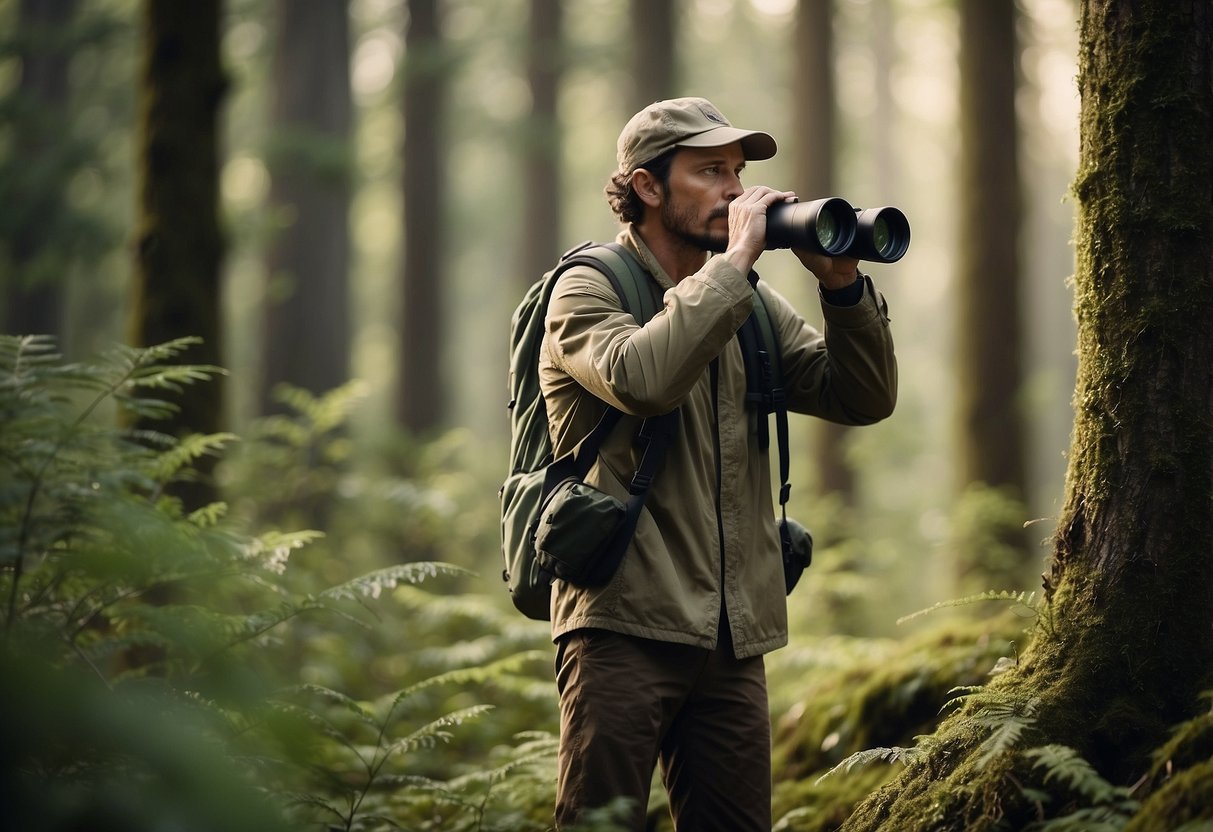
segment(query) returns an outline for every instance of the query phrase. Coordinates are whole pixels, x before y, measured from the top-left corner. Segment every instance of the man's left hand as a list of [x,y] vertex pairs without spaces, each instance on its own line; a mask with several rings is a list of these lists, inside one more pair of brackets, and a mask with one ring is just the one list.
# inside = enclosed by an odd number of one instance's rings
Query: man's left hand
[[842,289],[851,285],[858,277],[858,259],[841,256],[832,257],[815,251],[802,249],[792,249],[793,252],[807,269],[814,274],[824,288],[830,290]]

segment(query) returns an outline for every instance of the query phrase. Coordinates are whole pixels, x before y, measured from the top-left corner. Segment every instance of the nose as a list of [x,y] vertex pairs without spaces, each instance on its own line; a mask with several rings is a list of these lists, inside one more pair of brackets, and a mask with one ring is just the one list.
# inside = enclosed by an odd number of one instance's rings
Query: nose
[[727,201],[731,202],[742,194],[744,190],[741,180],[738,174],[734,172],[729,172],[724,195]]

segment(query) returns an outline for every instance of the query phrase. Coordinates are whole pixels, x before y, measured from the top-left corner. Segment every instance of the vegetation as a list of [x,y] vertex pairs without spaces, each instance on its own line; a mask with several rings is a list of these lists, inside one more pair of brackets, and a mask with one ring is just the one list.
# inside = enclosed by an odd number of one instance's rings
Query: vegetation
[[[557,722],[548,629],[515,614],[499,582],[495,492],[504,473],[504,339],[510,309],[544,255],[614,230],[600,193],[616,133],[636,97],[706,93],[736,119],[776,133],[782,153],[747,178],[901,205],[914,223],[914,250],[901,264],[871,269],[890,302],[905,379],[895,419],[826,441],[853,477],[843,490],[820,475],[806,436],[794,436],[792,513],[813,527],[819,551],[791,601],[792,644],[768,657],[778,830],[1213,831],[1213,679],[1210,655],[1208,337],[1210,213],[1208,49],[1191,51],[1183,3],[1140,21],[1124,3],[1087,4],[1080,29],[1072,0],[1002,2],[1001,48],[964,56],[1019,71],[997,94],[972,71],[953,106],[961,22],[987,3],[590,0],[335,0],[323,9],[338,16],[278,44],[290,21],[265,0],[197,4],[185,21],[173,2],[43,0],[0,5],[0,194],[0,305],[0,728],[0,796],[6,825],[25,830],[544,830],[550,826]],[[1023,380],[997,385],[999,416],[1025,415],[1031,450],[987,435],[976,452],[1014,455],[1015,481],[944,484],[960,453],[941,413],[978,391],[957,371],[946,307],[956,298],[954,182],[961,120],[978,100],[1017,119],[969,125],[1016,138],[1023,202],[993,184],[987,196],[1022,210],[1013,223],[968,208],[966,218],[1024,252],[1022,349],[970,314],[999,358],[1022,359]],[[165,87],[176,27],[197,31],[201,74],[202,98]],[[348,74],[351,121],[326,134],[305,78]],[[763,277],[812,315],[812,293],[776,251],[761,261]],[[1075,322],[1082,359],[1065,503],[1056,498],[1064,472]],[[180,315],[147,314],[136,346],[116,346],[136,294],[149,311],[158,297]],[[1082,68],[1084,155],[1069,202],[1058,200],[1078,161],[1071,66]],[[170,186],[177,175],[206,197],[141,202],[137,182]],[[287,300],[301,302],[288,331],[316,353],[289,347],[271,312]],[[203,108],[166,127],[137,101]],[[1042,589],[1024,525],[1054,552]],[[1080,216],[1074,323],[1067,278],[1075,208]],[[669,829],[661,791],[654,789],[649,826]],[[963,255],[969,272],[990,259],[988,242]],[[308,374],[318,353],[351,372]],[[298,106],[282,124],[267,117],[290,94]],[[198,249],[136,244],[160,240],[201,239]],[[167,128],[171,133],[174,163],[156,168]],[[586,828],[614,829],[610,806]],[[337,301],[304,291],[341,284]],[[983,133],[997,165],[1012,158]],[[826,179],[799,181],[806,161]],[[311,196],[337,213],[311,213]]]

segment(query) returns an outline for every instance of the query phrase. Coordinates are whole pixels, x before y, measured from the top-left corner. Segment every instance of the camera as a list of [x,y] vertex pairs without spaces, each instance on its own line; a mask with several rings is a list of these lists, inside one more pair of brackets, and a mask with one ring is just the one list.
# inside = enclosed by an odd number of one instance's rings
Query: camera
[[798,248],[815,250],[830,256],[846,256],[870,262],[891,263],[901,259],[908,249],[910,237],[909,223],[903,212],[892,206],[866,209],[853,208],[845,199],[830,197],[806,202],[777,202],[769,207],[767,213],[767,249]]

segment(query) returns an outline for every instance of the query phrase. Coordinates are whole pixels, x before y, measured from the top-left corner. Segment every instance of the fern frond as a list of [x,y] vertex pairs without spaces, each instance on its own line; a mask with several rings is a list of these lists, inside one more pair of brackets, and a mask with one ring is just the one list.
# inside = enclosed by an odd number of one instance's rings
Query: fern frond
[[182,438],[152,460],[151,474],[157,482],[165,483],[197,460],[205,456],[218,456],[228,443],[238,440],[235,434],[224,432],[211,434],[192,434]]
[[977,769],[982,770],[994,759],[1013,748],[1019,743],[1024,733],[1036,724],[1035,713],[1041,701],[1038,696],[1021,705],[1017,702],[997,700],[983,707],[973,718],[977,724],[990,729],[991,733],[978,748]]
[[850,772],[853,768],[865,766],[877,761],[881,761],[892,764],[897,763],[909,764],[921,755],[921,750],[915,747],[908,748],[898,747],[881,747],[858,752],[847,757],[816,780],[815,785],[841,771],[845,773]]
[[1048,783],[1056,780],[1096,804],[1108,804],[1129,798],[1130,792],[1123,787],[1114,786],[1101,776],[1087,760],[1082,757],[1072,747],[1056,744],[1026,750],[1023,755],[1033,762],[1033,767],[1045,769],[1044,781]]
[[309,696],[337,705],[355,716],[363,723],[377,730],[379,726],[373,714],[361,704],[347,695],[318,684],[306,683],[291,687],[287,693],[291,694]]
[[273,530],[248,541],[240,551],[245,560],[258,561],[265,570],[279,575],[285,571],[288,560],[292,552],[324,537],[324,533],[316,530],[303,530],[292,532],[282,532]]
[[526,664],[539,660],[547,660],[547,654],[537,650],[529,650],[508,656],[488,664],[457,669],[433,676],[409,686],[397,693],[389,710],[389,715],[395,714],[398,707],[421,691],[442,684],[455,684],[465,686],[492,681],[507,674],[516,673]]
[[1029,592],[1017,592],[1006,590],[998,591],[988,590],[982,593],[939,602],[929,607],[899,618],[896,623],[900,625],[943,609],[958,607],[988,601],[995,601],[1006,602],[1025,607],[1035,613],[1039,611],[1035,591]]
[[451,564],[436,562],[414,562],[376,570],[321,592],[320,597],[328,601],[349,600],[357,601],[363,598],[379,598],[384,590],[390,590],[400,583],[416,584],[439,575],[467,575],[472,574],[467,570]]
[[389,757],[399,752],[408,753],[419,748],[429,749],[434,747],[440,742],[448,742],[452,735],[446,728],[457,726],[476,718],[493,709],[492,705],[475,705],[452,712],[433,720],[404,737],[392,742],[386,747],[384,757]]

